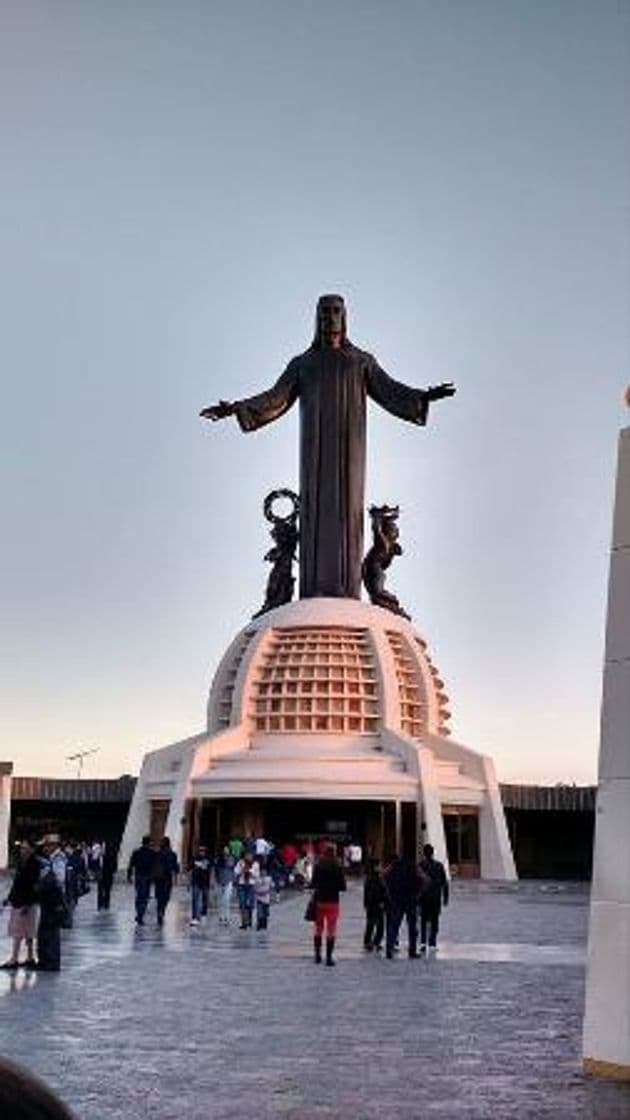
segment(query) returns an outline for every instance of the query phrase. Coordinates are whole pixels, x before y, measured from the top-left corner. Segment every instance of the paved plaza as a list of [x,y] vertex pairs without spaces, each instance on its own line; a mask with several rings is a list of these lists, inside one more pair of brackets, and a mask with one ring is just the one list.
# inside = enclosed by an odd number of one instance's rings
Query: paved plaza
[[81,901],[74,929],[63,934],[64,969],[61,974],[0,975],[1,1050],[41,1074],[75,1110],[78,1120],[243,1120],[410,1120],[431,1115],[447,1120],[629,1120],[630,1087],[583,1078],[579,1067],[588,893],[582,886],[532,883],[509,886],[455,883],[452,902],[444,917],[442,945],[437,959],[408,960],[403,953],[392,962],[361,952],[362,919],[360,886],[353,883],[344,904],[336,969],[318,968],[310,961],[309,925],[303,921],[304,897],[291,896],[273,908],[267,933],[220,928],[214,916],[201,928],[189,930],[187,890],[179,889],[163,930],[157,930],[152,909],[142,930],[133,931],[132,888],[116,887],[111,912],[96,914],[94,892]]

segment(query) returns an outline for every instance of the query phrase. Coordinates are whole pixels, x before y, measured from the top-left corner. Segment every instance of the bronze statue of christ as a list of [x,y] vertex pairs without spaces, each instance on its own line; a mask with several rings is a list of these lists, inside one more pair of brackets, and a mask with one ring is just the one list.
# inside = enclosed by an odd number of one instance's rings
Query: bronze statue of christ
[[253,397],[233,402],[222,401],[202,411],[200,416],[214,421],[235,414],[242,431],[251,432],[280,417],[299,399],[300,405],[300,516],[299,553],[301,598],[326,596],[360,598],[363,539],[366,442],[366,399],[367,395],[396,417],[422,426],[426,423],[430,402],[454,395],[455,387],[449,382],[423,390],[411,388],[391,378],[370,354],[354,346],[347,337],[345,304],[339,295],[324,295],[318,301],[315,339],[304,353],[292,359],[273,387]]

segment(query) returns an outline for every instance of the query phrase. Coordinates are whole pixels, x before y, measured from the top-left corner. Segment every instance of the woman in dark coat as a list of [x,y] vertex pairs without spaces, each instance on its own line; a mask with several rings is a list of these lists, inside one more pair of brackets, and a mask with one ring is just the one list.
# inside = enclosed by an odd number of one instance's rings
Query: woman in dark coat
[[333,956],[340,905],[339,901],[340,893],[346,890],[346,884],[343,869],[337,858],[334,845],[329,844],[323,856],[316,863],[311,885],[315,902],[315,929],[314,942],[315,962],[319,964],[322,959],[321,953],[324,931],[326,934],[326,965],[331,966],[335,964]]
[[48,858],[44,857],[40,863],[40,876],[36,889],[37,898],[40,906],[40,915],[37,938],[38,971],[59,971],[61,964],[61,947],[60,930],[66,919],[66,905],[65,898]]
[[19,957],[22,940],[26,942],[27,958],[24,964],[28,967],[35,967],[35,961],[33,948],[37,925],[37,907],[36,888],[40,873],[40,866],[34,844],[29,840],[23,840],[20,846],[20,855],[19,864],[9,894],[5,900],[11,907],[8,929],[8,933],[12,940],[12,956],[0,968],[12,970],[17,969],[20,963]]

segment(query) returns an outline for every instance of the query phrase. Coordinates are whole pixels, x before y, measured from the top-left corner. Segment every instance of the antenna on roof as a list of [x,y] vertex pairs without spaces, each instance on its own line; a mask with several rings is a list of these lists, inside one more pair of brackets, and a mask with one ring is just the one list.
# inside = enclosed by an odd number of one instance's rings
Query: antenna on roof
[[69,756],[66,756],[66,761],[77,761],[78,763],[77,778],[80,779],[82,775],[83,763],[85,758],[98,752],[100,748],[93,748],[77,752]]

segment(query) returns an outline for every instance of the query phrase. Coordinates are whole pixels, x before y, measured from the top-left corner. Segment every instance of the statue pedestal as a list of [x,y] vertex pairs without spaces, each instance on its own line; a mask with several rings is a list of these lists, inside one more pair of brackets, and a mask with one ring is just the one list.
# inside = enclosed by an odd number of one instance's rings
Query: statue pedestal
[[479,851],[469,861],[484,878],[514,879],[516,874],[492,760],[450,739],[448,701],[440,675],[428,653],[426,643],[408,621],[382,608],[349,598],[308,598],[278,607],[251,621],[234,639],[216,670],[210,693],[206,733],[146,755],[136,789],[121,850],[121,866],[152,823],[164,830],[186,863],[190,848],[199,838],[212,845],[234,833],[264,830],[272,841],[283,842],[287,834],[342,832],[330,822],[340,823],[369,850],[384,856],[395,848],[415,857],[424,841],[433,844],[437,858],[448,861],[444,814],[475,817]]
[[630,427],[621,432],[610,573],[602,707],[598,789],[583,1042],[584,1069],[587,1073],[630,1081]]

